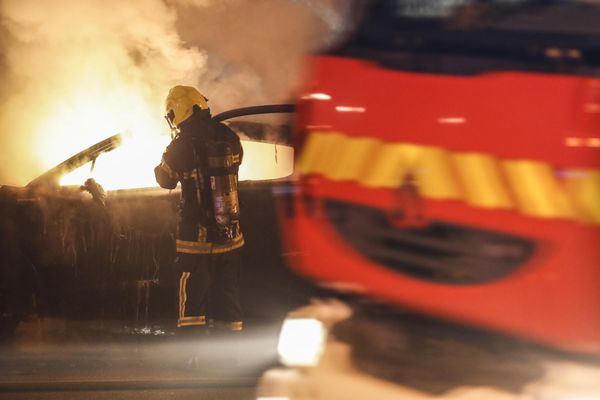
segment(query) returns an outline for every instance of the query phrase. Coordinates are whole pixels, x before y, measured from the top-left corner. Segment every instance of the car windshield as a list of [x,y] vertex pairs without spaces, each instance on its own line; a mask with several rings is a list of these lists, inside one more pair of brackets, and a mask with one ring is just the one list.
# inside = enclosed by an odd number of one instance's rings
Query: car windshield
[[600,61],[600,1],[555,1],[509,0],[484,1],[470,0],[382,0],[373,2],[363,10],[363,19],[353,35],[342,45],[330,52],[335,55],[369,59],[387,67],[424,72],[451,74],[475,74],[493,70],[525,70],[529,71],[597,75]]
[[[489,1],[473,0],[384,0],[377,2],[378,6],[391,12],[388,16],[399,18],[426,19],[427,18],[450,18],[455,17],[461,12],[465,10],[472,10],[480,8],[497,15],[502,11],[509,9],[519,9],[523,12],[539,9],[558,7],[565,7],[572,10],[578,7],[587,5],[589,6],[598,5],[598,2],[594,0],[547,1],[547,0],[493,0]],[[560,26],[547,24],[548,28],[555,30],[560,29]]]
[[[528,0],[495,0],[491,1],[471,0],[384,0],[375,2],[365,12],[365,19],[360,29],[363,32],[370,31],[390,34],[393,30],[418,31],[425,28],[432,33],[439,30],[447,32],[460,31],[467,32],[495,30],[517,32],[534,32],[547,35],[600,35],[600,27],[597,21],[600,14],[600,1],[550,1]],[[590,38],[584,39],[582,44],[590,45],[595,41]],[[463,40],[473,40],[475,38],[464,36]]]

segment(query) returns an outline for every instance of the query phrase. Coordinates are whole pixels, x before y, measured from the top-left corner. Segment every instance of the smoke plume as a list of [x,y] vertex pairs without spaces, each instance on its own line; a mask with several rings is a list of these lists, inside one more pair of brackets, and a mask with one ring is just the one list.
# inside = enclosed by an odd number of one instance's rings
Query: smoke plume
[[[3,89],[0,93],[0,184],[24,184],[45,170],[80,150],[114,133],[122,132],[134,137],[168,139],[168,132],[162,118],[164,97],[172,85],[181,84],[197,86],[209,99],[213,113],[236,107],[290,100],[301,76],[301,60],[305,54],[327,45],[344,29],[345,2],[339,0],[313,1],[255,0],[251,2],[239,0],[146,0],[142,2],[126,2],[119,0],[2,0],[0,4],[0,83]],[[146,154],[154,160],[160,159],[160,154]]]

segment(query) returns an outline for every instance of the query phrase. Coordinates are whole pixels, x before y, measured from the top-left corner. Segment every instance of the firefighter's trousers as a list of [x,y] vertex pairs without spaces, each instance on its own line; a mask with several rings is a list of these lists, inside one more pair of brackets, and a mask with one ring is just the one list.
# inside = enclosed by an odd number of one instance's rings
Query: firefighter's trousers
[[179,280],[179,304],[178,327],[185,327],[207,325],[211,325],[236,331],[243,329],[242,314],[240,298],[241,262],[240,249],[218,254],[192,254],[178,253],[175,264],[180,273]]

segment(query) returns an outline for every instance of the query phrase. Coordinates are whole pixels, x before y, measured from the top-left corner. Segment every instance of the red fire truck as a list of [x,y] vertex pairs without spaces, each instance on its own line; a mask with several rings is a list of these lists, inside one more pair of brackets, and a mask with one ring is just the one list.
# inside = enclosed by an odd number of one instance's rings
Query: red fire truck
[[600,7],[599,3],[515,1],[473,2],[394,1],[369,2],[359,28],[343,46],[332,52],[310,58],[309,77],[299,97],[297,151],[301,188],[294,196],[294,215],[283,219],[288,250],[299,252],[293,259],[293,268],[319,282],[351,287],[371,297],[439,317],[528,338],[565,349],[600,353],[600,72]]

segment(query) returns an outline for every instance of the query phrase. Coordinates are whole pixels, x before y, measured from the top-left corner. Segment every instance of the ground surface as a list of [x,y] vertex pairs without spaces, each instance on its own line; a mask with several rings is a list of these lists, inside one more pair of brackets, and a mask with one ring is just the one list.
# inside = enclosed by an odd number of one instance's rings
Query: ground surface
[[265,369],[274,364],[278,328],[275,324],[249,326],[242,339],[203,334],[181,337],[173,334],[174,329],[154,327],[144,330],[131,328],[117,322],[108,323],[70,322],[59,320],[35,320],[22,324],[14,337],[0,346],[0,399],[63,399],[68,398],[105,399],[253,399],[255,383]]

